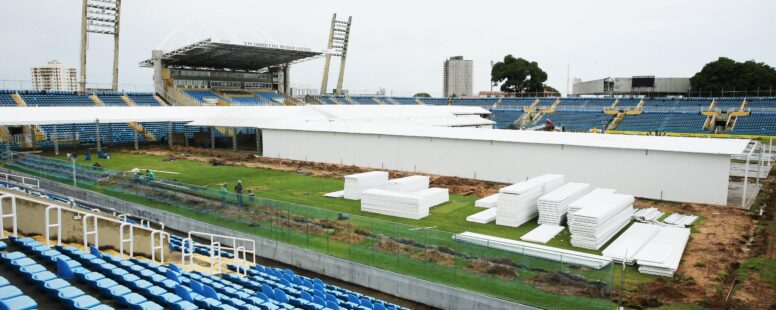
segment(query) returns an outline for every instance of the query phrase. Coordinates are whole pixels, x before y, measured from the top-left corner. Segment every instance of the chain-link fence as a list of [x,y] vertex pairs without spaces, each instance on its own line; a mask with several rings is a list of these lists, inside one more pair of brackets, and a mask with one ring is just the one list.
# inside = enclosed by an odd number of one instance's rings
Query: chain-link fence
[[9,168],[70,184],[74,182],[80,187],[176,213],[181,215],[318,252],[418,278],[537,307],[552,309],[609,309],[614,271],[613,263],[598,269],[578,264],[580,257],[559,252],[551,255],[553,259],[545,259],[527,250],[505,251],[486,240],[470,243],[456,241],[453,233],[327,210],[323,207],[308,206],[246,195],[238,196],[231,192],[160,179],[150,179],[140,173],[122,172],[39,156],[18,154],[17,159],[5,165]]

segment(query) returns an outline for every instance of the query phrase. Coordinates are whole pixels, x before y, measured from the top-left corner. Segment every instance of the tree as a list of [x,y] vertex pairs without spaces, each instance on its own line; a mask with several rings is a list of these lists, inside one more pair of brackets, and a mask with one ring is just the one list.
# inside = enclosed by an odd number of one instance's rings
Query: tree
[[419,97],[430,98],[431,96],[430,94],[423,92],[419,93],[417,93],[412,96],[415,97]]
[[561,96],[560,92],[556,89],[548,85],[545,85],[544,88],[544,94],[548,96],[552,96],[559,97]]
[[522,58],[516,58],[510,54],[504,57],[504,60],[493,65],[491,73],[491,81],[495,87],[501,82],[500,90],[504,92],[521,93],[539,93],[544,91],[544,83],[547,79],[547,74],[539,66],[537,62],[531,62]]
[[738,62],[729,58],[721,57],[715,61],[706,64],[703,68],[690,79],[692,91],[698,91],[704,93],[717,94],[722,95],[723,90],[727,93],[737,96],[748,96],[757,95],[758,89],[764,94],[774,88],[776,88],[776,69],[764,63],[751,60],[744,62]]

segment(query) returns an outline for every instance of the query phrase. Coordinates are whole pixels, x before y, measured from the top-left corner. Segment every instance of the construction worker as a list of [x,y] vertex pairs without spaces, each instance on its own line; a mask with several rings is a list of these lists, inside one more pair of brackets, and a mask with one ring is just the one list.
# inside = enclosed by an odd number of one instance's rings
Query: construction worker
[[226,199],[228,192],[228,190],[227,183],[223,183],[221,188],[220,190],[222,205],[222,207],[225,207],[226,203]]
[[242,207],[243,205],[243,188],[242,181],[240,180],[238,180],[236,186],[235,184],[234,191],[237,199],[238,205],[238,206]]

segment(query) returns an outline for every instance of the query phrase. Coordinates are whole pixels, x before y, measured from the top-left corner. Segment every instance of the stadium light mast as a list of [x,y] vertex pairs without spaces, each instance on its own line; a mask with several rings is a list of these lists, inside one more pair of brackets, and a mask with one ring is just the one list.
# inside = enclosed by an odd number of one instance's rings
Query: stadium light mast
[[329,72],[331,59],[332,56],[340,57],[340,68],[337,86],[334,92],[336,94],[341,94],[343,90],[344,73],[351,26],[352,20],[352,16],[348,17],[347,21],[337,20],[337,16],[335,12],[333,15],[327,47],[326,56],[321,89],[321,93],[323,94],[327,93]]
[[108,35],[113,36],[114,41],[113,56],[112,81],[111,88],[114,92],[118,90],[118,72],[119,50],[119,44],[121,0],[83,0],[81,36],[80,71],[80,91],[86,92],[87,72],[86,66],[87,62],[88,36],[89,33]]

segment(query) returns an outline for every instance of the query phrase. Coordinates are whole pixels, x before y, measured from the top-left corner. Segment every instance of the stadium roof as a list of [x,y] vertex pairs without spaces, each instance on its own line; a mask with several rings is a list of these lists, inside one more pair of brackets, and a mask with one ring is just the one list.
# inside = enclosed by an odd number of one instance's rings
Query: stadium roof
[[[206,39],[163,54],[162,59],[163,64],[168,67],[187,67],[191,68],[241,70],[252,71],[288,63],[295,63],[322,56],[324,51],[314,51],[308,48],[301,48],[274,44],[256,43],[236,44],[225,42],[215,42],[211,39]],[[153,59],[148,59],[139,63],[140,67],[153,67]]]

